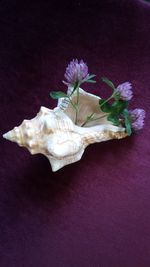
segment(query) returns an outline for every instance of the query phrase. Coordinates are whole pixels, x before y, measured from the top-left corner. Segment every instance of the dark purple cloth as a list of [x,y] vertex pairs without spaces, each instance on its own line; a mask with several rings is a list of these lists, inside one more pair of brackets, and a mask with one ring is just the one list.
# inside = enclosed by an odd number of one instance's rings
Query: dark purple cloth
[[[63,1],[59,3],[55,1],[15,1],[3,0],[0,4],[0,53],[1,133],[0,199],[0,267],[150,267],[150,160],[149,141],[150,125],[149,121],[150,91],[150,4],[143,1],[127,0],[114,0],[92,1],[88,4],[80,1]],[[52,109],[57,103],[48,97],[50,90],[67,90],[62,81],[65,69],[69,61],[75,58],[82,59],[88,63],[90,73],[97,74],[98,84],[83,86],[88,90],[104,97],[110,93],[109,89],[100,81],[100,76],[106,76],[116,84],[129,81],[133,84],[134,97],[131,103],[132,108],[144,108],[147,113],[145,128],[138,134],[122,140],[115,140],[93,145],[87,148],[81,161],[67,166],[53,174],[48,160],[42,155],[31,156],[28,151],[2,138],[2,134],[20,124],[23,119],[32,119],[42,105]]]

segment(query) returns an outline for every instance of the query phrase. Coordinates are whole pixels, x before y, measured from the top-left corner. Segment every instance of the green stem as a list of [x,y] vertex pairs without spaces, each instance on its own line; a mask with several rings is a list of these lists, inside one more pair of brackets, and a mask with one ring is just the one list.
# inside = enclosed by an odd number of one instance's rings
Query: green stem
[[82,127],[90,121],[91,121],[92,116],[96,113],[93,113],[89,116],[88,116],[86,120],[81,126]]
[[68,96],[70,103],[76,111],[76,109],[77,109],[75,104],[74,104],[69,96]]
[[95,121],[101,119],[108,116],[106,115],[108,114],[106,114],[102,116],[91,120],[91,121]]
[[81,126],[81,127],[85,126],[88,122],[95,121],[103,118],[107,116],[106,114],[100,117],[94,119],[94,118],[91,117],[95,114],[93,112],[89,117],[88,116],[86,120]]
[[75,111],[75,125],[77,120],[77,116],[78,110],[76,104],[73,103],[70,97],[68,97],[70,102],[70,103],[74,109]]
[[114,97],[114,92],[110,97],[103,102],[100,106],[101,107],[110,100]]
[[[91,114],[91,115],[87,117],[86,121],[81,125],[81,127],[85,126],[88,122],[97,120],[107,116],[106,114],[98,118],[93,119],[92,116],[93,118],[94,113]],[[99,106],[101,107],[106,103],[113,98],[115,93],[113,92],[114,93]]]
[[77,107],[79,103],[79,85],[77,88]]
[[73,95],[76,90],[79,85],[80,87],[80,85],[79,81],[76,81],[74,85],[74,87],[70,95],[71,97]]
[[77,124],[78,116],[79,102],[79,84],[76,89],[77,91],[77,96],[76,109],[75,123],[76,124]]

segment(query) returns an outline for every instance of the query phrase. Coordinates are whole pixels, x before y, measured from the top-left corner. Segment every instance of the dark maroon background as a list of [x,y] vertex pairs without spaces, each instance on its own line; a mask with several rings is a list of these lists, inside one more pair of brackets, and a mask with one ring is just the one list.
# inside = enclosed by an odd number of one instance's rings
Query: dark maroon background
[[150,267],[150,166],[149,135],[150,131],[149,116],[150,94],[150,4],[143,1],[127,0],[113,0],[93,1],[89,4],[78,1],[62,1],[60,5],[57,1],[11,1],[5,0],[0,2],[0,53],[1,135],[21,123],[24,118],[29,119],[35,116],[41,105],[52,108],[57,104],[48,97],[49,90],[67,90],[62,83],[65,67],[72,58],[84,59],[88,64],[90,73],[95,73],[99,82],[95,85],[83,87],[104,97],[109,93],[109,89],[103,85],[99,78],[104,75],[113,80],[116,85],[125,81],[129,81],[133,84],[134,96],[131,106],[145,108],[147,115],[145,126],[140,134],[121,140],[113,140],[108,142],[93,145],[87,148],[81,161],[65,167],[56,173],[52,173],[48,160],[42,155],[31,156],[28,151],[16,145],[1,138],[0,197],[0,267]]

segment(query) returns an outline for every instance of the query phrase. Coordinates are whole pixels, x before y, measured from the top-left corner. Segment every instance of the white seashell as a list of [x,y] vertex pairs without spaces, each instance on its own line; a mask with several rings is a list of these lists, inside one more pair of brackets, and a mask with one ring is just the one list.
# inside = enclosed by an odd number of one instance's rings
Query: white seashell
[[[64,166],[80,160],[85,149],[90,144],[105,141],[111,139],[118,139],[126,137],[127,135],[124,128],[115,126],[104,117],[104,118],[90,122],[85,127],[81,127],[87,116],[94,112],[99,117],[106,114],[99,110],[98,105],[99,97],[86,92],[80,88],[80,100],[79,115],[77,125],[74,124],[75,116],[75,112],[68,101],[63,98],[58,101],[58,106],[52,110],[44,107],[41,107],[39,112],[36,117],[30,120],[24,120],[21,125],[3,135],[3,137],[11,141],[17,142],[19,146],[24,146],[29,150],[31,154],[35,154],[40,153],[45,155],[50,161],[53,171],[56,171]],[[76,95],[72,94],[72,101],[76,102]]]

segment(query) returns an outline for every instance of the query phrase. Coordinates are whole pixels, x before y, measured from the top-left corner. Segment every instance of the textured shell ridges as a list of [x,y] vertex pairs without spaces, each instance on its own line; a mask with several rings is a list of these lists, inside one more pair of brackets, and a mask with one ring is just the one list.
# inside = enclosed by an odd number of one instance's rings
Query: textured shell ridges
[[[118,127],[114,126],[109,122],[105,118],[95,122],[91,122],[85,127],[81,127],[82,124],[87,116],[93,112],[99,116],[105,114],[101,111],[96,109],[99,99],[100,98],[96,96],[91,94],[86,93],[84,90],[80,89],[80,101],[81,105],[79,108],[79,116],[78,121],[76,126],[74,123],[75,117],[75,113],[69,103],[63,98],[58,101],[58,106],[53,110],[43,107],[41,107],[39,112],[36,117],[30,120],[24,120],[20,126],[16,127],[10,131],[3,135],[3,137],[11,141],[16,142],[20,146],[26,147],[30,152],[31,154],[35,154],[40,153],[46,156],[49,160],[51,164],[53,171],[56,171],[64,166],[69,164],[80,160],[85,149],[88,145],[93,143],[100,142],[112,139],[118,139],[126,137],[127,135],[123,127]],[[76,96],[72,94],[72,101],[75,101]]]

